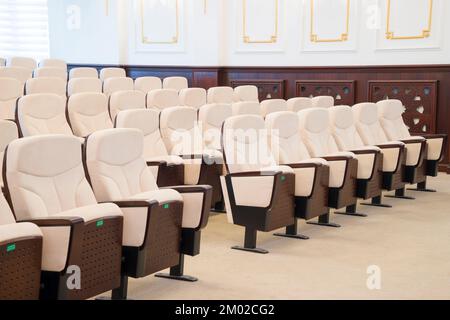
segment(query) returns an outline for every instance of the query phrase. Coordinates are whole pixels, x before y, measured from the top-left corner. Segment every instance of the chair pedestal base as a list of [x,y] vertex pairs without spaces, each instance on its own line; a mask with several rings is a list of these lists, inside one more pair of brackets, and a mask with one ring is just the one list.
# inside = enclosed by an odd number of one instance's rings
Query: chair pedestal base
[[341,225],[335,223],[331,223],[330,220],[330,215],[328,212],[327,214],[320,216],[319,217],[317,222],[307,222],[307,224],[314,225],[337,228],[341,227]]
[[175,266],[170,268],[170,272],[169,274],[163,273],[159,273],[155,275],[155,277],[168,279],[173,280],[183,281],[190,282],[194,282],[198,281],[198,278],[192,277],[193,276],[184,275],[184,254],[180,254],[179,264]]
[[235,246],[231,247],[231,249],[261,254],[267,254],[270,252],[266,250],[259,248],[256,247],[257,235],[257,231],[258,230],[247,227],[245,229],[245,233],[244,246]]
[[367,217],[367,214],[359,213],[356,210],[357,205],[355,204],[353,205],[347,206],[345,212],[337,211],[336,210],[335,214],[351,216],[360,217]]
[[371,206],[385,208],[392,208],[392,205],[384,204],[381,202],[382,200],[381,196],[377,196],[379,197],[373,197],[370,203],[361,203],[361,205],[367,206]]
[[402,199],[407,200],[415,200],[415,198],[414,197],[406,196],[405,193],[405,188],[400,188],[402,189],[398,189],[395,191],[395,195],[385,195],[385,197],[392,198]]
[[417,188],[410,188],[406,189],[409,190],[419,192],[424,192],[433,193],[437,192],[436,190],[432,189],[428,189],[426,185],[426,181],[422,182],[417,184]]
[[298,233],[297,231],[298,227],[297,223],[297,219],[296,219],[294,224],[286,227],[286,232],[284,233],[274,233],[274,236],[290,238],[295,239],[303,240],[307,240],[310,238],[309,237]]

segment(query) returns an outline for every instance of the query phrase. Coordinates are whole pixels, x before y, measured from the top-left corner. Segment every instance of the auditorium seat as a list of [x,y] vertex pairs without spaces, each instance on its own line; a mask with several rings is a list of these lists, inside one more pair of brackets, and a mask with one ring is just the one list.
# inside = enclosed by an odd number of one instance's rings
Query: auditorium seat
[[19,137],[26,137],[40,135],[54,134],[73,135],[73,134],[66,118],[66,99],[55,94],[35,94],[25,96],[19,99],[17,107],[17,117],[16,121],[19,128]]
[[205,150],[203,147],[202,133],[199,127],[197,115],[197,109],[190,107],[172,107],[161,110],[160,119],[160,128],[163,141],[170,155],[180,156],[184,159],[185,167],[185,184],[190,185],[211,185],[213,189],[212,205],[218,208],[222,203],[222,194],[219,177],[222,173],[222,155],[214,150]]
[[146,94],[151,91],[153,90],[162,89],[162,82],[160,78],[156,77],[149,76],[147,77],[139,77],[135,79],[135,90],[137,90],[141,91]]
[[37,68],[37,62],[33,58],[25,57],[12,57],[7,60],[7,66],[12,67],[20,67],[25,68],[32,71]]
[[282,99],[268,99],[270,100],[265,100],[261,102],[260,107],[260,112],[263,117],[265,117],[269,114],[276,112],[288,111],[287,104],[286,100]]
[[312,102],[311,98],[301,97],[295,97],[297,98],[292,98],[288,100],[287,101],[287,105],[288,111],[297,112],[298,112],[302,110],[312,108]]
[[127,90],[125,91],[118,91],[112,94],[109,99],[109,110],[110,116],[114,124],[117,115],[120,111],[132,109],[146,109],[146,96],[143,92],[136,90]]
[[233,116],[242,115],[259,115],[261,114],[261,110],[260,103],[258,102],[234,102],[231,107],[232,109],[232,114]]
[[44,77],[40,78],[34,78],[27,80],[25,87],[25,91],[26,95],[34,94],[47,93],[55,94],[60,96],[66,98],[66,82],[60,78],[54,77]]
[[108,96],[116,92],[123,91],[127,91],[134,90],[134,83],[132,78],[122,77],[109,77],[104,80],[103,81],[103,93],[104,93]]
[[[421,150],[424,145],[426,148],[426,143],[411,141],[408,143],[397,141],[392,141],[388,139],[380,123],[378,116],[378,109],[376,104],[372,103],[361,103],[353,106],[352,109],[357,130],[363,142],[367,146],[377,146],[387,151],[398,155],[399,159],[398,164],[400,166],[391,177],[384,177],[383,182],[386,189],[386,184],[393,185],[391,189],[395,189],[395,197],[402,199],[415,199],[405,195],[405,183],[410,183],[406,177],[406,170],[414,172],[418,168],[423,167],[426,150]],[[389,194],[387,197],[391,197]]]
[[39,298],[40,286],[40,280],[42,257],[42,233],[37,225],[30,223],[16,223],[14,216],[6,200],[0,191],[0,285],[0,300],[36,300]]
[[163,79],[163,89],[170,89],[174,90],[178,92],[189,87],[187,78],[183,77],[168,77]]
[[[434,177],[438,175],[438,164],[443,159],[445,147],[447,140],[447,135],[443,134],[420,134],[420,136],[411,136],[407,126],[405,124],[402,115],[404,113],[405,109],[401,101],[397,100],[385,100],[377,103],[379,112],[380,122],[388,138],[388,139],[402,141],[426,139],[427,149],[425,164],[425,175]],[[435,191],[426,188],[426,179],[418,185],[417,191]]]
[[358,161],[354,153],[346,152],[340,152],[330,131],[329,126],[330,122],[328,110],[319,108],[311,108],[298,112],[299,120],[299,130],[303,141],[312,157],[317,158],[322,158],[328,161],[330,168],[329,195],[329,207],[337,209],[346,207],[346,212],[341,214],[360,215],[356,211],[357,197],[356,199],[358,165]]
[[39,62],[39,67],[50,67],[63,69],[66,73],[67,71],[67,64],[64,60],[58,59],[44,59]]
[[147,108],[154,108],[160,110],[171,107],[180,106],[180,101],[179,96],[177,91],[173,89],[158,89],[150,91],[147,95],[146,102]]
[[144,157],[152,173],[157,180],[157,185],[161,187],[177,185],[184,185],[184,163],[182,158],[178,156],[169,155],[162,139],[159,127],[159,123],[160,111],[155,109],[133,109],[119,112],[116,117],[115,128],[131,128],[141,130],[144,136]]
[[0,78],[12,78],[18,80],[24,85],[27,80],[32,78],[32,75],[33,71],[29,69],[21,67],[4,67],[0,68]]
[[[294,171],[295,177],[295,216],[299,219],[310,220],[317,217],[321,223],[330,223],[330,217],[328,203],[328,189],[330,170],[328,162],[323,159],[317,158],[311,158],[307,149],[300,137],[299,128],[299,118],[296,113],[286,111],[284,112],[277,112],[267,115],[265,120],[270,150],[277,164],[290,167]],[[285,235],[297,237],[297,221],[296,224],[287,228]]]
[[74,78],[69,80],[67,88],[67,93],[69,97],[75,94],[81,93],[85,93],[89,92],[94,93],[102,93],[103,91],[103,85],[101,80],[97,78]]
[[72,68],[69,73],[69,79],[82,78],[96,78],[98,79],[99,77],[97,69],[89,67],[80,67],[76,68]]
[[112,67],[110,68],[104,68],[100,70],[99,78],[103,81],[107,80],[105,79],[113,78],[126,77],[126,73],[125,69],[121,68]]
[[266,134],[260,134],[265,132],[265,125],[262,117],[253,115],[232,116],[225,121],[222,130],[222,144],[227,174],[221,177],[221,181],[227,213],[228,222],[245,227],[245,238],[243,246],[234,246],[233,249],[265,254],[267,250],[256,247],[257,231],[269,232],[283,227],[294,226],[296,221],[294,211],[295,178],[293,170],[286,166],[277,166],[268,148]]
[[183,274],[184,260],[185,253],[192,256],[198,255],[200,250],[200,239],[201,229],[207,226],[211,197],[211,186],[174,186],[160,189],[147,166],[143,154],[143,135],[141,131],[136,129],[110,129],[96,132],[87,138],[85,154],[86,165],[96,198],[102,202],[113,202],[123,209],[124,217],[124,224],[122,278],[121,287],[113,291],[113,299],[126,299],[128,277],[140,278],[170,267],[170,275],[158,274],[157,276],[179,280],[196,281],[197,279]]
[[311,98],[312,106],[312,107],[317,108],[329,108],[333,106],[334,106],[335,101],[333,97],[331,96],[319,96]]
[[17,126],[14,121],[10,120],[0,120],[0,186],[2,190],[4,186],[3,181],[2,171],[3,173],[3,161],[4,153],[9,143],[17,139],[18,139],[18,131]]
[[[366,199],[372,198],[372,205],[377,206],[389,207],[381,204],[381,190],[383,186],[383,176],[385,175],[390,177],[397,168],[401,167],[398,162],[399,158],[397,154],[391,150],[387,151],[375,146],[365,146],[356,128],[352,109],[348,106],[338,106],[329,108],[330,120],[331,124],[330,128],[339,151],[348,151],[354,153],[358,160],[358,177],[357,194],[359,198]],[[386,183],[388,192],[393,189]],[[364,163],[372,163],[372,165],[361,165]]]
[[[18,80],[11,78],[0,78],[0,119],[8,119],[12,120],[15,119],[15,114],[16,104],[18,99],[23,96],[24,92],[24,84]],[[0,74],[2,69],[0,68]]]
[[39,68],[34,70],[34,78],[49,77],[54,77],[59,78],[66,82],[67,82],[67,71],[61,68],[55,67],[41,67]]
[[223,157],[222,153],[221,138],[222,125],[226,119],[232,117],[232,110],[229,104],[224,104],[215,103],[211,104],[207,104],[201,107],[198,112],[198,121],[202,124],[201,129],[202,129],[203,145],[206,150],[213,150],[217,151],[217,155]]
[[207,90],[207,102],[208,104],[215,103],[228,104],[232,104],[234,101],[234,92],[233,88],[225,86],[221,86],[223,87],[213,87]]
[[96,131],[113,128],[113,124],[110,117],[108,107],[108,99],[103,93],[86,92],[72,95],[68,100],[67,111],[67,116],[74,135],[84,138]]
[[198,109],[203,106],[207,104],[207,93],[205,89],[201,88],[188,88],[186,89],[182,89],[179,93],[179,98],[180,106],[185,106],[192,107]]
[[[12,205],[13,211],[18,222],[32,222],[39,226],[43,234],[43,252],[40,299],[86,299],[118,287],[120,283],[120,276],[123,218],[121,210],[115,205],[111,203],[98,204],[86,178],[82,158],[82,144],[76,137],[61,135],[45,135],[14,140],[10,143],[5,154],[5,193]],[[81,280],[81,287],[67,286],[68,274]]]
[[234,98],[235,102],[259,102],[259,94],[258,89],[256,86],[250,85],[242,85],[244,86],[239,86],[235,88],[234,89]]

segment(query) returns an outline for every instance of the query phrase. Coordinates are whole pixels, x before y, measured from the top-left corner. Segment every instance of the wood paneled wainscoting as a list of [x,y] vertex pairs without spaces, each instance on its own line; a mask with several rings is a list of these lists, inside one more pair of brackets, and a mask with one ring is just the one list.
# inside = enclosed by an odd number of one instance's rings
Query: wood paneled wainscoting
[[[283,98],[287,99],[298,96],[333,95],[336,100],[336,104],[352,105],[356,103],[371,101],[376,102],[385,98],[400,99],[406,107],[405,120],[407,124],[415,134],[428,133],[441,133],[450,134],[450,65],[373,66],[305,67],[202,67],[146,66],[121,65],[130,77],[155,76],[162,78],[170,76],[183,76],[187,78],[191,87],[202,87],[206,89],[215,86],[235,86],[247,84],[256,85],[259,89],[260,99],[273,98]],[[445,158],[440,167],[441,171],[450,173],[450,148],[447,148]],[[89,65],[100,69],[108,65]],[[88,65],[78,65],[72,64],[69,68]]]

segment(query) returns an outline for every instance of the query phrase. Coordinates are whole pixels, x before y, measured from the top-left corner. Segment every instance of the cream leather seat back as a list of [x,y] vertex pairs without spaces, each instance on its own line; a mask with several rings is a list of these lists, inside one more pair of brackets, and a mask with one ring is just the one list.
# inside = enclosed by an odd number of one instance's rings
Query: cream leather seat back
[[137,90],[141,91],[146,94],[153,90],[162,89],[162,82],[160,78],[156,77],[149,76],[147,77],[140,77],[135,79],[135,90]]
[[203,143],[201,130],[200,130],[197,118],[197,110],[190,107],[173,107],[162,110],[160,118],[160,127],[162,138],[170,155],[203,155]]
[[103,93],[104,93],[108,96],[112,95],[113,93],[121,91],[127,91],[134,90],[134,83],[132,78],[122,77],[107,77],[103,82]]
[[96,131],[113,128],[113,124],[110,117],[108,107],[108,99],[103,93],[79,93],[71,96],[68,101],[67,112],[72,129],[74,134],[79,137],[86,137]]
[[18,102],[17,113],[17,118],[20,132],[24,138],[25,137],[38,135],[55,134],[74,135],[73,134],[66,118],[66,99],[60,96],[53,94],[35,94],[22,97]]
[[180,106],[180,102],[177,90],[171,89],[158,89],[151,91],[147,94],[147,108],[154,108],[160,110],[166,109],[171,107]]
[[[18,99],[23,96],[24,90],[24,85],[18,80],[11,78],[0,78],[0,119],[15,119],[15,114],[16,104]],[[1,68],[0,71],[1,74]]]
[[319,96],[311,98],[312,102],[312,107],[317,108],[329,108],[333,106],[335,102],[333,97],[331,96]]
[[67,93],[69,97],[74,94],[91,92],[92,93],[102,93],[103,89],[101,80],[97,78],[74,78],[69,80],[67,89]]
[[273,155],[279,164],[295,164],[312,158],[309,153],[299,134],[299,118],[297,114],[293,112],[285,111],[283,112],[277,112],[268,115],[265,120],[269,138],[269,144]]
[[287,104],[286,100],[282,99],[269,99],[271,100],[266,100],[261,102],[261,109],[260,107],[261,115],[264,117],[271,113],[277,112],[288,111]]
[[361,103],[353,106],[352,109],[356,126],[359,134],[365,145],[372,146],[385,143],[389,141],[389,140],[385,134],[378,118],[378,111],[376,103]]
[[67,76],[68,78],[67,72],[65,69],[57,67],[41,67],[35,70],[34,71],[34,78],[49,77],[59,78],[65,82],[67,82]]
[[232,110],[232,114],[233,116],[242,115],[260,115],[261,112],[260,107],[260,103],[258,102],[236,102],[231,105]]
[[380,123],[386,135],[389,140],[398,140],[407,139],[411,137],[408,128],[405,124],[402,115],[405,111],[405,108],[400,100],[384,100],[377,103],[378,113]]
[[39,62],[39,67],[49,67],[63,69],[66,73],[67,71],[67,64],[64,60],[58,59],[44,59]]
[[207,93],[205,89],[201,88],[189,88],[185,89],[182,89],[179,93],[180,106],[185,106],[192,107],[198,109],[203,106],[207,104]]
[[303,97],[295,97],[297,98],[292,98],[287,101],[287,104],[288,110],[294,112],[298,112],[302,110],[312,108],[313,104],[311,98]]
[[106,81],[104,80],[111,78],[126,77],[126,73],[125,69],[121,68],[117,68],[111,67],[113,68],[105,68],[101,69],[99,77],[102,81]]
[[[155,179],[149,169],[143,156],[143,136],[142,132],[136,129],[113,129],[100,131],[89,137],[86,152],[86,164],[89,169],[90,176],[95,178],[91,180],[92,186],[99,202],[131,199],[134,195],[148,191],[158,190]],[[120,152],[118,152],[117,146],[120,146]]]
[[235,102],[259,102],[259,94],[258,89],[256,86],[250,85],[242,85],[244,86],[239,86],[234,89],[234,94]]
[[18,220],[26,220],[30,219],[57,216],[63,212],[85,206],[98,204],[85,176],[81,154],[81,142],[75,137],[60,135],[45,135],[15,140],[9,145],[6,160],[6,176],[9,190],[15,214]]
[[165,145],[162,139],[159,127],[159,123],[160,111],[153,109],[136,109],[132,110],[120,111],[116,118],[116,128],[132,128],[141,130],[143,134],[144,138],[143,142],[144,146],[144,150],[143,154],[145,158],[149,160],[153,158],[163,157],[167,157],[168,153]]
[[126,91],[119,91],[112,94],[109,100],[109,112],[112,120],[114,121],[117,115],[120,111],[132,109],[146,109],[146,97],[144,93],[140,91],[134,90],[128,90]]
[[[15,140],[18,139],[18,130],[16,125],[13,121],[7,120],[0,120],[0,173],[4,172],[3,171],[3,163],[4,153],[6,149],[9,144],[10,143]],[[0,186],[3,187],[3,174],[1,174],[0,179]],[[2,224],[0,220],[0,225]]]
[[184,89],[188,88],[188,80],[184,77],[168,77],[163,80],[163,88],[166,89],[170,89],[174,90],[178,92]]
[[72,68],[69,73],[69,79],[82,78],[99,78],[99,75],[97,69],[89,67],[79,67],[77,68]]
[[298,112],[300,128],[300,133],[305,144],[310,154],[314,157],[321,157],[340,152],[339,151],[338,147],[331,133],[329,123],[330,125],[330,121],[328,109],[318,108],[312,108]]
[[229,104],[220,104],[209,104],[205,105],[199,109],[198,118],[201,124],[204,147],[211,150],[222,150],[221,144],[222,126],[225,120],[232,116],[232,110]]
[[21,67],[3,67],[1,68],[0,69],[0,78],[12,78],[17,80],[24,84],[27,80],[32,78],[32,73],[34,72],[30,69],[25,68]]
[[60,78],[56,77],[43,77],[41,78],[35,78],[27,80],[26,84],[25,89],[27,95],[34,94],[55,94],[65,98],[66,96],[66,82]]
[[207,102],[208,104],[215,103],[228,104],[232,104],[234,101],[234,92],[233,88],[225,86],[221,86],[223,87],[213,87],[207,90]]
[[32,71],[33,70],[37,68],[37,62],[33,58],[23,57],[13,57],[7,60],[7,66],[14,67],[20,67],[25,68]]
[[337,106],[329,109],[330,118],[331,124],[331,131],[336,142],[338,146],[341,151],[356,149],[361,148],[365,146],[359,134],[355,125],[352,108],[348,106]]
[[267,133],[264,121],[261,116],[249,115],[243,115],[241,116],[234,116],[225,120],[223,127],[223,150],[226,161],[227,168],[229,173],[233,173],[259,171],[265,168],[276,166],[276,162],[270,151],[267,140]]

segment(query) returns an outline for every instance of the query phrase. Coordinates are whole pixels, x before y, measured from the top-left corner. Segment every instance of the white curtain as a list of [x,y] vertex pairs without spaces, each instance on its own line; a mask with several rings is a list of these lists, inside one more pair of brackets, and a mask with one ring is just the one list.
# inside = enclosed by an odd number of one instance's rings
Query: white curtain
[[40,60],[49,56],[48,10],[47,5],[47,0],[0,0],[0,57],[7,57],[16,56],[31,57]]

